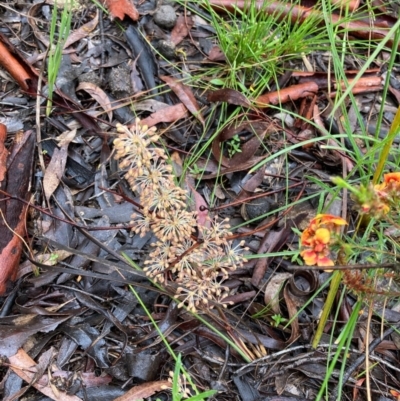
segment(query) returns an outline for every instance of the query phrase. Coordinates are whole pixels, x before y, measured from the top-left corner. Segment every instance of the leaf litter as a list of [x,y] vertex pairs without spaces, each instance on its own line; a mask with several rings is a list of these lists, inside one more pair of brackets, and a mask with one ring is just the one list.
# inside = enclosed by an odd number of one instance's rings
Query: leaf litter
[[[7,2],[0,7],[0,17],[17,21],[2,30],[0,38],[0,64],[8,74],[1,75],[2,126],[0,170],[2,210],[0,268],[2,300],[0,324],[0,353],[3,358],[1,395],[6,399],[46,397],[57,400],[117,400],[150,398],[171,399],[169,373],[176,364],[160,335],[161,332],[176,354],[182,354],[185,366],[198,389],[216,389],[218,400],[315,400],[335,344],[326,344],[349,317],[357,299],[352,292],[340,292],[343,302],[337,302],[338,328],[328,322],[322,342],[314,350],[310,345],[322,310],[331,275],[322,270],[296,270],[299,232],[321,208],[316,177],[329,186],[329,177],[355,168],[356,162],[339,146],[342,142],[327,135],[328,130],[344,132],[339,119],[328,116],[336,91],[346,89],[358,73],[355,60],[346,59],[346,79],[335,81],[328,70],[329,55],[317,51],[309,57],[319,70],[305,72],[301,60],[286,65],[287,73],[277,88],[273,81],[262,95],[222,86],[225,71],[197,82],[203,71],[228,62],[221,45],[216,42],[208,8],[175,4],[170,8],[176,19],[172,29],[152,17],[159,5],[155,2],[136,4],[117,0],[105,2],[110,18],[93,3],[74,9],[74,27],[65,45],[51,115],[46,118],[41,100],[46,99],[46,50],[50,46],[49,29],[53,5]],[[117,122],[135,128],[137,116],[148,127],[157,127],[157,145],[176,161],[174,175],[189,196],[184,207],[197,212],[196,229],[191,235],[197,248],[208,238],[198,235],[199,227],[211,230],[213,218],[230,219],[232,249],[236,249],[244,238],[248,261],[236,269],[218,276],[230,295],[200,311],[202,322],[171,299],[181,292],[174,264],[185,258],[185,250],[165,266],[163,289],[151,284],[143,272],[136,271],[130,260],[143,269],[158,237],[150,230],[132,233],[132,214],[141,215],[144,185],[132,191],[114,157]],[[377,364],[370,374],[375,382],[371,389],[387,399],[399,389],[396,366],[398,335],[390,331],[379,340],[382,312],[388,323],[397,324],[400,318],[396,305],[377,301],[371,333],[366,330],[366,316],[362,315],[349,348],[349,361],[343,365],[347,380],[342,393],[365,400],[366,384],[357,379],[357,369],[363,370],[365,341],[373,334],[376,354],[369,356]],[[352,91],[371,127],[376,122],[372,107],[384,89],[383,62],[357,80]],[[385,7],[372,27],[368,19],[341,23],[340,14],[332,14],[333,21],[353,35],[379,41],[396,22]],[[272,2],[264,11],[281,10],[280,19],[288,15],[305,21],[315,3],[302,6]],[[386,131],[398,105],[398,78],[393,74],[389,90],[395,97],[385,102]],[[40,124],[41,146],[45,170],[41,171],[30,127]],[[344,144],[354,153],[368,154],[368,146],[360,142]],[[337,395],[338,365],[329,379],[330,391]],[[212,0],[212,7],[229,9],[233,3]],[[193,275],[206,269],[197,258]],[[15,132],[15,122],[24,126],[24,135]],[[387,289],[398,290],[388,276]],[[352,130],[360,128],[355,115]],[[158,322],[158,330],[151,325],[151,318]],[[8,153],[12,141],[17,151]],[[348,284],[358,276],[347,275]],[[161,48],[161,41],[167,42],[169,49]],[[129,285],[134,288],[141,302],[134,296]],[[60,141],[61,133],[72,135]],[[249,84],[244,76],[242,88]]]

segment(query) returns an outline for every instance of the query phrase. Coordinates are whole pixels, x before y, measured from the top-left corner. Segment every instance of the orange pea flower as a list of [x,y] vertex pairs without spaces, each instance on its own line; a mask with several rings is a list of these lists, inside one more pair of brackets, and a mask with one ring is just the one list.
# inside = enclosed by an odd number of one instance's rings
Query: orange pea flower
[[334,262],[330,258],[330,245],[336,241],[336,235],[338,235],[340,231],[340,227],[348,223],[345,220],[337,216],[326,214],[319,214],[310,221],[309,227],[305,229],[301,236],[300,243],[303,249],[300,254],[304,260],[306,265],[310,266],[314,265],[321,266],[333,266]]
[[392,172],[394,173],[390,173],[384,174],[384,180],[383,184],[380,185],[384,187],[381,191],[382,192],[384,197],[389,200],[392,204],[397,205],[400,198],[400,172]]
[[400,172],[394,172],[390,173],[384,174],[384,183],[388,184],[391,183],[395,182],[396,183],[400,186]]
[[330,230],[335,230],[335,232],[339,232],[337,231],[340,230],[340,226],[346,225],[347,223],[345,220],[340,217],[334,215],[326,214],[318,214],[317,216],[313,218],[310,222],[310,226],[323,227],[327,228]]

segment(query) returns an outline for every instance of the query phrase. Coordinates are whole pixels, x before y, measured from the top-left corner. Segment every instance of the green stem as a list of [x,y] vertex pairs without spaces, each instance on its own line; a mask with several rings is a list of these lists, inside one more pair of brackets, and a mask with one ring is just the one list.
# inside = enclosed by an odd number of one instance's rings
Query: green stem
[[392,145],[395,138],[399,132],[400,122],[400,106],[397,110],[396,114],[390,128],[387,139],[385,143],[379,158],[378,165],[374,174],[372,182],[375,186],[379,182],[386,162],[390,151],[392,149]]
[[328,295],[326,300],[324,306],[315,336],[312,343],[313,348],[317,348],[324,330],[327,321],[334,301],[343,275],[343,271],[334,271]]

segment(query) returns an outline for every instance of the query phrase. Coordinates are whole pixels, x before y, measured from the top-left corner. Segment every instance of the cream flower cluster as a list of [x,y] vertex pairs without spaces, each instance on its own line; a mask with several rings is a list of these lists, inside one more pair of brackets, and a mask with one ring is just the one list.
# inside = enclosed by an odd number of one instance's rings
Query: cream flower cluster
[[152,245],[153,249],[146,261],[144,270],[149,277],[163,284],[167,277],[174,280],[178,287],[176,293],[181,302],[179,306],[186,304],[190,310],[195,311],[202,306],[212,307],[215,302],[220,303],[228,294],[228,289],[221,284],[227,277],[230,272],[243,265],[242,244],[234,247],[228,239],[230,226],[227,221],[210,220],[207,225],[198,226],[195,212],[188,210],[189,196],[187,191],[177,186],[164,150],[155,145],[159,138],[155,129],[140,125],[140,119],[130,128],[117,124],[118,137],[114,141],[115,157],[119,162],[119,168],[123,171],[131,189],[139,194],[141,207],[132,217],[135,233],[143,236],[151,230],[155,235],[158,241]]

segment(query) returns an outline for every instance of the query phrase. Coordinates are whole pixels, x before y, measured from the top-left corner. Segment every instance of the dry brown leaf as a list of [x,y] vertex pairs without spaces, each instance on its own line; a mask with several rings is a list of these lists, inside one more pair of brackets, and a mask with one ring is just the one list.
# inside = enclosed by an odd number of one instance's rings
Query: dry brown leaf
[[171,123],[188,116],[187,108],[181,103],[175,105],[166,107],[157,111],[153,113],[148,117],[141,120],[141,124],[150,127],[162,122],[167,123]]
[[77,29],[72,31],[69,35],[65,43],[64,48],[67,48],[74,43],[88,36],[97,26],[99,19],[99,14],[98,9],[96,12],[96,16],[91,20],[85,24],[84,24]]
[[[273,124],[263,121],[250,121],[237,124],[239,125],[232,124],[226,127],[214,140],[212,144],[212,152],[215,159],[219,161],[224,166],[230,168],[235,168],[234,172],[247,169],[241,165],[248,166],[253,157],[260,146],[265,135],[275,132],[276,130]],[[253,137],[246,142],[241,147],[241,152],[237,153],[231,158],[225,157],[221,151],[222,147],[221,144],[243,131],[254,133]]]
[[170,389],[172,386],[170,382],[166,381],[158,381],[156,382],[149,382],[136,386],[132,388],[127,392],[123,395],[113,400],[116,401],[138,401],[150,397],[155,394],[155,393],[166,389]]
[[172,31],[171,30],[171,34],[170,38],[171,42],[177,45],[188,35],[194,24],[193,19],[189,16],[180,15],[177,19],[176,23]]
[[152,99],[145,99],[145,100],[132,104],[132,110],[136,112],[139,111],[147,111],[152,113],[170,106],[166,103]]
[[280,293],[286,280],[290,278],[292,274],[290,273],[276,273],[271,279],[268,283],[265,289],[264,298],[265,306],[272,309],[273,312],[277,314],[282,314],[279,306],[280,298]]
[[69,395],[64,392],[60,392],[58,396],[55,395],[48,383],[49,383],[48,376],[44,374],[40,379],[35,382],[36,368],[36,363],[21,347],[16,354],[8,358],[9,360],[11,370],[21,378],[28,383],[33,383],[32,386],[45,395],[53,400],[58,401],[82,401],[81,398],[74,395]]
[[166,76],[160,76],[160,79],[164,81],[171,89],[175,93],[179,99],[185,106],[203,125],[205,124],[204,119],[200,112],[200,108],[197,101],[194,96],[192,92],[191,88],[183,84],[183,83],[172,77]]
[[69,131],[65,137],[60,140],[60,148],[55,148],[50,162],[46,169],[43,180],[43,186],[45,195],[47,200],[49,201],[51,196],[57,188],[65,171],[65,167],[68,155],[68,147],[69,143],[73,140],[76,134],[76,128],[75,130]]
[[284,300],[286,304],[288,316],[290,323],[291,329],[291,333],[289,338],[287,341],[288,344],[292,344],[293,342],[297,340],[300,335],[300,330],[298,316],[298,311],[294,301],[293,300],[293,296],[290,292],[288,284],[284,286],[283,294]]
[[28,12],[27,15],[27,20],[37,40],[38,40],[43,43],[46,47],[50,47],[50,42],[49,37],[42,32],[38,27],[37,24],[39,20],[40,19],[35,17],[40,11],[42,8],[43,3],[39,2],[40,3],[35,4],[30,7]]
[[107,95],[101,88],[94,84],[89,82],[80,82],[80,83],[76,89],[77,91],[79,90],[83,90],[85,91],[95,99],[105,111],[107,114],[109,118],[109,119],[111,123],[113,117],[112,106],[110,101]]
[[127,16],[131,18],[133,21],[137,21],[139,18],[139,14],[136,8],[133,4],[132,0],[104,0],[104,3],[113,18],[118,18],[122,20]]
[[[96,16],[91,20],[77,29],[72,31],[69,35],[64,45],[64,50],[70,46],[74,43],[88,36],[97,26],[99,19],[99,14],[100,13],[96,12]],[[50,47],[50,38],[42,30],[38,28],[37,23],[39,19],[36,16],[42,8],[43,3],[39,3],[34,5],[29,9],[28,16],[28,22],[31,27],[34,34],[36,38],[42,42],[46,47]],[[42,56],[37,58],[36,61],[41,59],[45,57],[45,53]]]
[[250,101],[246,97],[246,96],[236,90],[227,88],[217,90],[207,93],[207,100],[210,102],[225,102],[230,104],[242,106],[247,107],[251,107]]
[[67,153],[66,149],[60,148],[55,148],[50,162],[47,167],[45,173],[43,181],[43,185],[46,198],[49,202],[51,196],[57,188],[60,182],[64,172],[67,158]]
[[218,171],[218,172],[205,175],[199,175],[198,178],[204,180],[212,179],[226,174],[240,171],[244,171],[249,169],[253,167],[265,159],[265,156],[253,156],[252,158],[246,161],[241,165],[234,165],[230,167],[228,167]]
[[256,189],[260,186],[264,179],[265,168],[264,166],[260,168],[259,168],[246,182],[242,183],[240,192],[236,198],[236,201],[245,200],[251,195],[255,193]]

